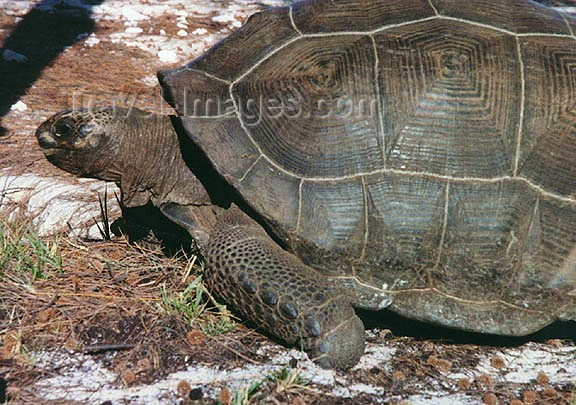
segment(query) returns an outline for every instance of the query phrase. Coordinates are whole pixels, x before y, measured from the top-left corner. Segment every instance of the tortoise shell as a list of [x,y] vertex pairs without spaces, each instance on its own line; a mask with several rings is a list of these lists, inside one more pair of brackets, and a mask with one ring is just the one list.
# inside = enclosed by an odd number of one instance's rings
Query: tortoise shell
[[515,335],[531,333],[557,319],[576,319],[576,19],[529,0],[317,0],[300,2],[290,7],[269,9],[250,18],[244,27],[192,62],[179,69],[159,72],[159,77],[188,132],[215,167],[268,224],[287,249],[346,288],[354,305],[374,309],[387,307],[403,315],[466,330]]

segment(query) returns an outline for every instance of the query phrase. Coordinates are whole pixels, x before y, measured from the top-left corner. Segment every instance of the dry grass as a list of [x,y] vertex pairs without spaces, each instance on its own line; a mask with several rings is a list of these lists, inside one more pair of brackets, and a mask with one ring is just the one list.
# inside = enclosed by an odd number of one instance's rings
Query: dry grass
[[112,366],[126,385],[149,382],[184,365],[185,356],[189,357],[214,345],[222,346],[217,336],[234,329],[236,325],[225,307],[219,305],[205,292],[198,275],[201,270],[196,257],[182,254],[172,257],[165,256],[156,243],[129,244],[124,238],[102,242],[72,241],[58,238],[40,239],[24,222],[14,223],[0,222],[0,338],[0,376],[7,380],[12,403],[33,401],[33,393],[26,388],[39,376],[35,369],[33,353],[52,348],[61,348],[97,355],[112,352],[117,352]]

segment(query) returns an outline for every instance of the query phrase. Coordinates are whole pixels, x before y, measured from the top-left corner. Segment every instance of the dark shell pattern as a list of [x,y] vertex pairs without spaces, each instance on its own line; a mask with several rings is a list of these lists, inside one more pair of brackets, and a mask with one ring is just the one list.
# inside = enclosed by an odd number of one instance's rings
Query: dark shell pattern
[[410,317],[465,329],[507,334],[526,334],[558,319],[576,319],[576,51],[576,19],[528,0],[316,0],[264,11],[251,17],[243,28],[185,67],[158,73],[187,130],[220,173],[231,183],[298,257],[348,288],[353,304],[372,309],[387,307]]

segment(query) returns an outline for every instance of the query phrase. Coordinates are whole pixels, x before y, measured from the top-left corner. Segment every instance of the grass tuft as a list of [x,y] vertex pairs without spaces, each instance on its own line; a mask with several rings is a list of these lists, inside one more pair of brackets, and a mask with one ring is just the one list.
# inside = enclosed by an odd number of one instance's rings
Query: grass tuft
[[310,383],[310,382],[303,378],[301,374],[299,369],[294,369],[284,368],[280,370],[273,372],[268,376],[267,375],[267,380],[275,384],[275,390],[277,393],[298,391]]
[[175,315],[183,320],[189,327],[199,329],[209,336],[216,336],[231,331],[236,327],[236,323],[232,318],[232,316],[225,306],[216,302],[204,287],[201,276],[197,276],[183,291],[169,291],[164,285],[162,289],[161,309],[169,315]]
[[[111,239],[110,219],[109,214],[107,200],[108,202],[107,184],[104,191],[104,196],[98,193],[99,209],[100,207],[101,224],[94,218],[93,220],[98,229],[102,239],[106,241],[110,241]],[[120,205],[120,200],[116,194],[116,199]]]
[[[309,381],[303,378],[300,369],[281,368],[281,370],[272,372],[262,379],[241,387],[234,392],[231,403],[233,405],[247,405],[259,403],[266,399],[285,398],[285,394],[296,394],[304,390],[313,391],[315,389],[308,387]],[[272,403],[282,403],[283,401],[276,400]]]
[[45,279],[49,277],[50,272],[60,272],[62,269],[62,261],[58,239],[52,242],[44,242],[34,230],[28,225],[19,224],[0,221],[0,277],[9,272],[31,276],[32,280]]
[[233,405],[247,405],[251,404],[255,396],[261,389],[266,383],[266,380],[259,380],[261,381],[256,381],[248,385],[240,387],[237,391],[234,392],[231,403]]

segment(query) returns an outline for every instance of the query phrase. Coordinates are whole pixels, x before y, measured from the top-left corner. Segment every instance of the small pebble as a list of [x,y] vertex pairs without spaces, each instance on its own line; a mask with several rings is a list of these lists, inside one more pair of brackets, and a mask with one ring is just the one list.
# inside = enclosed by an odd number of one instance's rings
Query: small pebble
[[558,397],[558,391],[551,387],[544,389],[541,394],[543,398],[550,399]]
[[129,385],[133,384],[136,380],[136,376],[134,372],[130,369],[126,369],[122,372],[121,377],[121,378],[125,385],[129,386]]
[[540,371],[537,376],[536,378],[536,382],[541,385],[548,385],[549,383],[549,378],[545,372]]
[[457,383],[459,389],[463,391],[470,389],[471,385],[471,383],[469,379],[467,378],[460,378]]
[[27,105],[23,102],[22,101],[18,101],[18,102],[14,104],[11,106],[11,110],[14,111],[22,112],[27,110],[28,109]]
[[203,393],[202,388],[198,387],[191,390],[190,391],[188,396],[190,400],[197,401],[202,399],[203,397]]
[[188,343],[194,346],[201,345],[205,344],[205,336],[203,332],[199,330],[195,329],[196,330],[192,330],[187,333],[187,339]]
[[539,396],[537,392],[530,390],[523,392],[523,402],[526,404],[532,404],[538,402],[539,398]]
[[150,16],[147,16],[129,7],[126,7],[121,9],[121,13],[125,20],[132,21],[137,21],[148,20]]
[[500,370],[501,369],[505,367],[505,362],[503,358],[497,355],[496,355],[491,358],[491,363],[492,367],[493,367]]
[[178,384],[177,386],[177,390],[178,394],[182,397],[184,397],[188,396],[191,390],[191,387],[189,383],[185,380],[181,380]]
[[174,51],[166,50],[160,50],[157,55],[162,62],[169,63],[174,63],[178,61],[178,57]]
[[394,381],[398,381],[401,382],[406,380],[406,375],[401,371],[396,371],[392,373],[392,378]]
[[100,43],[101,42],[99,38],[98,38],[93,34],[87,37],[87,38],[84,42],[84,44],[90,47],[92,47]]
[[495,394],[493,393],[486,393],[483,397],[483,402],[488,405],[498,405],[498,400]]
[[546,343],[554,347],[559,348],[563,346],[563,341],[560,339],[549,339]]
[[128,27],[130,28],[126,28],[125,32],[131,34],[138,34],[143,32],[143,29],[138,27]]
[[486,374],[482,374],[476,378],[476,382],[479,387],[480,388],[491,389],[494,383],[492,377]]
[[223,404],[227,404],[231,403],[232,399],[232,394],[229,389],[225,388],[222,388],[219,393],[217,398],[219,402]]

